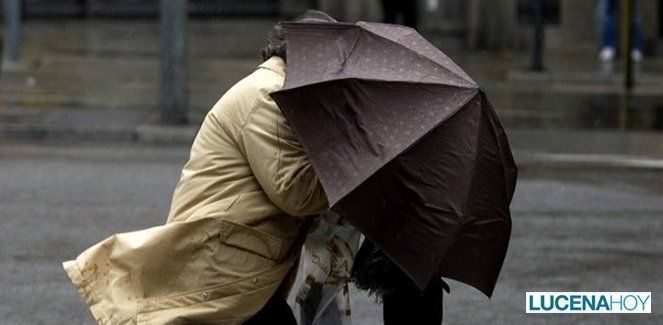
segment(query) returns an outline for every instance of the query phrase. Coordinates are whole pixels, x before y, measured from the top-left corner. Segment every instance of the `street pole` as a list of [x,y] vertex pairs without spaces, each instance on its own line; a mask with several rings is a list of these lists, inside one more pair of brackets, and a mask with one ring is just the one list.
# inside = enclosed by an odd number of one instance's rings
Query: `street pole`
[[539,72],[544,70],[543,63],[544,30],[544,9],[543,0],[535,0],[534,2],[536,7],[535,8],[533,44],[532,59],[530,70]]
[[622,23],[621,34],[621,54],[624,80],[623,81],[623,86],[626,93],[630,93],[634,85],[634,76],[633,61],[631,55],[631,49],[633,48],[633,44],[634,2],[633,0],[622,0],[621,5],[622,11],[622,15],[621,19]]
[[21,0],[3,0],[4,8],[4,16],[6,24],[7,37],[7,41],[9,49],[9,58],[12,63],[20,63],[21,45]]
[[161,33],[161,71],[162,75],[161,86],[161,120],[163,124],[182,125],[188,122],[187,116],[188,96],[186,47],[186,33],[187,11],[186,0],[160,0],[160,7]]
[[1,35],[0,36],[0,76],[1,78],[2,66],[4,55],[4,48],[3,39]]
[[631,55],[631,51],[633,43],[634,1],[632,0],[621,0],[621,9],[622,14],[621,19],[621,38],[620,50],[623,74],[623,93],[621,97],[618,121],[619,127],[621,130],[626,129],[628,122],[628,109],[634,85],[634,76],[633,61]]

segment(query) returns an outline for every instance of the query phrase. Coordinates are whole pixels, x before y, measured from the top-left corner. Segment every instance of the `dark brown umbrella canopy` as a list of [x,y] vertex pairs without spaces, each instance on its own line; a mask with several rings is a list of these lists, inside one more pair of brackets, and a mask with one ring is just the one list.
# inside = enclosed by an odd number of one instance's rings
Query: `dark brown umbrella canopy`
[[332,208],[354,225],[374,242],[423,289],[434,276],[444,276],[468,283],[491,296],[507,249],[511,226],[509,206],[515,185],[517,173],[504,132],[488,100],[473,80],[445,55],[412,29],[394,25],[361,22],[356,24],[338,23],[286,23],[287,73],[284,88],[272,94],[308,155],[326,192]]

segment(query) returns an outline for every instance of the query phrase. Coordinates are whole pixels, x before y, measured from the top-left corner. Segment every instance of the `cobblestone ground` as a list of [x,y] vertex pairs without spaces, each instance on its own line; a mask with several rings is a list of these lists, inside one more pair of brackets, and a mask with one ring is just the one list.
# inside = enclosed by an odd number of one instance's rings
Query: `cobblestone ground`
[[[513,234],[509,252],[493,298],[489,301],[477,291],[459,283],[451,282],[452,293],[445,297],[445,324],[660,324],[663,305],[658,297],[663,290],[661,267],[663,263],[663,181],[660,173],[604,170],[531,169],[523,170],[513,204]],[[92,319],[60,267],[60,262],[73,257],[85,248],[113,233],[138,229],[164,223],[173,187],[179,176],[179,171],[187,156],[187,148],[126,145],[50,143],[6,143],[0,143],[0,247],[0,317],[2,324],[92,324]],[[653,314],[641,316],[619,315],[589,316],[527,316],[524,312],[525,291],[653,291]],[[353,291],[353,312],[356,324],[381,324],[381,308],[360,292]]]

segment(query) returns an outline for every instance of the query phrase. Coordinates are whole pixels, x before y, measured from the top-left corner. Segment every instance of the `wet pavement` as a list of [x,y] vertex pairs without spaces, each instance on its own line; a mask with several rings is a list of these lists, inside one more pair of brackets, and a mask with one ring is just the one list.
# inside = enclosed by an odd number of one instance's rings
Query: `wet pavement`
[[[625,170],[601,170],[590,167],[564,170],[545,168],[523,169],[512,204],[513,230],[509,251],[493,298],[489,300],[468,286],[451,281],[451,295],[445,296],[445,324],[660,324],[663,311],[661,269],[663,262],[663,200],[663,175],[661,171]],[[165,219],[173,189],[188,154],[188,146],[152,146],[137,144],[114,144],[51,142],[6,142],[0,142],[0,188],[0,246],[4,248],[0,260],[0,316],[3,324],[93,324],[91,317],[61,268],[60,262],[73,257],[87,247],[113,233],[134,230],[162,224]],[[652,315],[525,315],[525,291],[653,291]],[[356,324],[381,324],[381,307],[363,293],[352,290],[353,316]]]

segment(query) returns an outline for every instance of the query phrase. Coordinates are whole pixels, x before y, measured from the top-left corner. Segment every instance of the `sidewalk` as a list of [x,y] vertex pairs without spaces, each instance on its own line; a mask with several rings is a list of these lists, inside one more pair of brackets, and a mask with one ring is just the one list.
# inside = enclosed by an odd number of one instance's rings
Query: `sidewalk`
[[[269,19],[191,20],[189,27],[189,45],[190,125],[185,127],[166,127],[158,125],[159,107],[159,87],[158,22],[153,20],[44,20],[28,21],[24,27],[23,69],[8,69],[0,74],[0,136],[4,139],[56,139],[110,141],[137,141],[186,144],[190,143],[204,115],[227,89],[254,69],[259,63],[259,51],[264,39],[264,33],[275,22]],[[601,73],[594,54],[548,53],[546,57],[547,72],[535,73],[523,71],[529,61],[529,53],[448,53],[448,54],[486,89],[509,134],[514,151],[525,153],[523,162],[532,163],[558,155],[593,155],[557,160],[569,162],[581,160],[593,161],[602,157],[624,162],[629,157],[648,159],[663,159],[663,129],[663,58],[645,58],[640,81],[629,102],[620,102],[619,75],[607,76]]]

